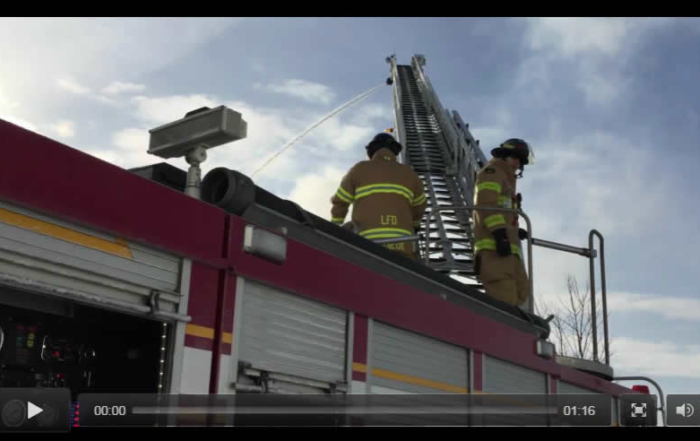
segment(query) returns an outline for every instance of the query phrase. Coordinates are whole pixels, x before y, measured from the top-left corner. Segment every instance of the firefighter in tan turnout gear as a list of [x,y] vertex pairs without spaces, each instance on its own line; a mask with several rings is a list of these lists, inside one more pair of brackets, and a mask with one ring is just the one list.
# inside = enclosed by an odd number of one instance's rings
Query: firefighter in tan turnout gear
[[530,294],[527,274],[525,269],[520,241],[527,239],[527,232],[518,227],[518,216],[513,213],[478,210],[478,207],[494,207],[520,209],[521,195],[516,192],[516,171],[520,170],[520,178],[525,165],[534,164],[534,156],[528,143],[521,139],[513,138],[506,141],[492,151],[493,158],[477,173],[474,218],[475,228],[474,233],[475,269],[480,278],[486,293],[495,298],[515,306],[524,305]]
[[[427,205],[422,182],[418,175],[408,166],[397,162],[397,156],[403,148],[389,133],[379,133],[366,147],[369,160],[359,162],[352,167],[343,178],[339,187],[332,199],[331,221],[341,226],[344,221],[350,205],[354,204],[352,215],[354,231],[369,240],[404,237],[414,235],[414,227],[419,225]],[[388,248],[404,254],[413,259],[417,259],[416,241],[383,244]]]

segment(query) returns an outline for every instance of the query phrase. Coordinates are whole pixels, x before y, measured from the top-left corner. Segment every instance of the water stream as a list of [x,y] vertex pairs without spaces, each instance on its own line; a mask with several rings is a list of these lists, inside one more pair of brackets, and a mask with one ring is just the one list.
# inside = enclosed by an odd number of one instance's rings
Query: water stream
[[253,177],[262,170],[286,150],[304,137],[315,128],[317,127],[330,118],[338,114],[352,105],[367,97],[377,90],[386,85],[384,82],[382,84],[372,88],[367,91],[360,94],[329,113],[310,126],[290,141],[269,159],[250,176]]

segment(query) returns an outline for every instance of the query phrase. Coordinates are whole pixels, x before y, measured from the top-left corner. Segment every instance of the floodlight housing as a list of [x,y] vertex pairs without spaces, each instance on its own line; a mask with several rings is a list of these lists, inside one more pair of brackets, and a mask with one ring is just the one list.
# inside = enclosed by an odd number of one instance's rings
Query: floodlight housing
[[245,138],[247,134],[247,124],[243,119],[241,114],[222,105],[213,109],[203,108],[189,113],[183,118],[174,122],[149,130],[150,140],[148,153],[167,159],[186,156],[191,151],[199,147],[206,149],[213,148],[227,143]]

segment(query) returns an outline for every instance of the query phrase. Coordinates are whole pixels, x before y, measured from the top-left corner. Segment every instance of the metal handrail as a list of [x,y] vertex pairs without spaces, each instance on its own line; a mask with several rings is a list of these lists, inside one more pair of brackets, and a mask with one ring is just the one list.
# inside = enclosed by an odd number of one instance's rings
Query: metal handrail
[[[432,210],[426,221],[426,229],[428,229],[425,240],[426,253],[425,260],[426,266],[429,266],[430,252],[430,237],[429,230],[432,217],[441,211],[452,210],[474,211],[475,207],[470,205],[461,205],[459,206],[446,206],[438,207]],[[534,313],[534,289],[533,276],[532,241],[528,239],[528,276],[530,296],[531,300],[528,313]],[[512,213],[521,216],[525,219],[527,226],[528,238],[532,238],[532,228],[530,219],[523,211],[498,207],[478,207],[478,210],[491,211],[496,211]]]
[[595,250],[591,250],[584,248],[567,245],[536,238],[532,238],[533,245],[548,248],[580,255],[589,258],[597,256]]
[[593,358],[598,363],[597,319],[597,312],[595,294],[595,283],[594,260],[598,255],[597,251],[593,248],[593,236],[597,236],[600,241],[601,275],[603,312],[605,363],[606,365],[610,366],[608,323],[606,283],[605,279],[604,240],[602,234],[594,229],[589,234],[589,249],[571,246],[533,238],[532,241],[534,245],[571,253],[583,256],[589,259],[591,290],[592,337],[593,343]]
[[528,274],[531,302],[527,311],[534,314],[534,284],[532,250],[532,245],[534,245],[580,255],[588,258],[590,263],[591,299],[593,353],[594,361],[598,363],[597,340],[597,314],[595,304],[595,291],[594,260],[597,256],[597,252],[593,248],[593,236],[597,236],[600,241],[601,275],[604,329],[605,364],[610,366],[607,306],[607,299],[605,275],[604,248],[604,239],[601,233],[594,229],[589,234],[589,249],[561,244],[532,237],[532,226],[529,217],[521,210],[493,207],[476,207],[472,205],[464,205],[462,206],[442,206],[432,210],[426,221],[428,232],[425,236],[425,244],[426,252],[424,260],[427,267],[430,263],[430,236],[429,229],[433,216],[442,211],[455,210],[474,211],[475,209],[487,211],[496,211],[512,213],[523,217],[526,222],[528,237]]
[[[609,348],[608,329],[607,302],[605,276],[604,253],[604,237],[596,230],[594,229],[589,232],[589,249],[593,252],[593,235],[598,236],[600,243],[601,281],[602,289],[604,336],[605,355],[606,365],[609,365]],[[595,280],[593,256],[589,258],[590,265],[591,297],[592,319],[593,347],[594,361],[598,361],[597,342],[597,323],[595,299]]]
[[616,377],[611,381],[646,381],[654,385],[659,393],[660,402],[660,406],[656,411],[660,410],[662,413],[662,425],[666,426],[666,418],[667,418],[663,392],[661,387],[655,381],[650,378],[642,376],[628,376],[624,377]]

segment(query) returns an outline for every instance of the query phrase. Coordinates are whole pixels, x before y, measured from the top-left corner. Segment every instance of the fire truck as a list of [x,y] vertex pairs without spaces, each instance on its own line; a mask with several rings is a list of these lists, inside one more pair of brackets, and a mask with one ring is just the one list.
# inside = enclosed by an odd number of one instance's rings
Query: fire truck
[[[413,167],[424,182],[429,207],[416,236],[421,259],[413,261],[272,194],[235,169],[214,168],[200,181],[199,165],[206,157],[206,148],[244,137],[247,129],[242,115],[224,107],[197,111],[176,122],[151,131],[151,152],[162,157],[187,157],[189,172],[163,162],[127,170],[0,119],[0,313],[0,387],[69,388],[74,397],[81,393],[228,394],[610,394],[612,401],[611,425],[618,425],[620,395],[649,392],[619,385],[607,360],[579,360],[559,356],[549,339],[549,321],[535,314],[531,303],[520,309],[486,296],[474,272],[469,205],[473,198],[476,172],[487,160],[459,114],[444,110],[424,71],[425,57],[416,54],[409,65],[398,65],[395,56],[389,57],[395,114],[394,134],[405,147],[399,160]],[[540,240],[538,244],[595,258],[595,252]]]

